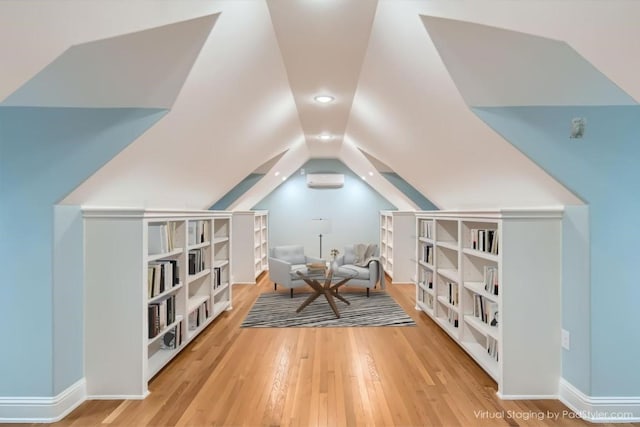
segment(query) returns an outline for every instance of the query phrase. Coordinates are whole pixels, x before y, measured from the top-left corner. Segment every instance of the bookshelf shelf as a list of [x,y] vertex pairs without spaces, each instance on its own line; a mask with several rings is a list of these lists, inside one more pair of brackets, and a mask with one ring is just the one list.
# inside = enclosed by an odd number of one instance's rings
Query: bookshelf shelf
[[164,259],[171,258],[179,255],[182,254],[183,250],[182,248],[177,248],[173,250],[168,252],[156,254],[152,254],[148,255],[147,260],[148,262]]
[[232,283],[252,284],[256,284],[256,278],[268,269],[268,211],[236,211],[232,213],[234,218],[233,227],[233,260]]
[[498,255],[496,255],[476,250],[468,248],[464,248],[463,253],[468,255],[485,259],[490,261],[497,262],[498,262]]
[[196,249],[203,248],[207,247],[211,245],[211,243],[210,241],[207,241],[193,245],[189,245],[188,248],[190,250]]
[[[188,211],[130,210],[87,208],[83,210],[84,228],[86,302],[85,329],[85,378],[88,398],[112,399],[143,398],[148,394],[148,381],[179,353],[181,349],[221,312],[231,308],[231,288],[226,284],[225,292],[215,292],[215,281],[228,284],[230,277],[230,256],[232,217],[230,213],[213,211]],[[206,319],[196,333],[188,328],[189,314],[202,306]],[[118,242],[118,248],[114,251],[114,242]],[[195,275],[188,272],[201,269]]]
[[179,291],[183,286],[182,284],[178,284],[168,289],[156,296],[149,299],[147,302],[152,303],[160,301],[164,299],[168,296]]
[[481,333],[486,336],[489,336],[497,340],[499,339],[499,332],[497,327],[493,327],[488,325],[483,322],[478,318],[472,315],[465,315],[464,318],[465,322],[467,323],[477,331]]
[[200,306],[210,300],[210,296],[208,295],[197,295],[189,298],[187,308],[187,313],[191,313],[192,312]]
[[[560,313],[562,209],[503,209],[488,211],[436,211],[416,213],[416,308],[423,311],[449,334],[498,384],[498,397],[510,399],[555,396],[560,375],[561,350],[558,335],[561,325]],[[430,293],[425,283],[433,282],[434,294]],[[435,294],[437,304],[429,304]],[[449,303],[450,298],[455,298],[456,306]],[[433,262],[426,263],[426,257],[433,257]]]

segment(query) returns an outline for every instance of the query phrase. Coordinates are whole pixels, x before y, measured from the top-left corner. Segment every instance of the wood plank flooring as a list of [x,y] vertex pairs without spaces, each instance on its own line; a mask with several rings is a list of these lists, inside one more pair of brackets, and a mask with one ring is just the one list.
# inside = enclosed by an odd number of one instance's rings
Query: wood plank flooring
[[[149,384],[151,393],[144,401],[87,401],[56,425],[63,426],[241,426],[508,426],[557,426],[590,425],[571,414],[559,401],[502,401],[496,397],[496,384],[442,331],[425,314],[414,310],[414,287],[410,285],[388,285],[386,289],[416,322],[418,327],[240,329],[240,325],[260,292],[272,292],[273,285],[265,274],[256,286],[239,284],[233,288],[233,310],[224,313]],[[288,291],[281,290],[285,299]]]

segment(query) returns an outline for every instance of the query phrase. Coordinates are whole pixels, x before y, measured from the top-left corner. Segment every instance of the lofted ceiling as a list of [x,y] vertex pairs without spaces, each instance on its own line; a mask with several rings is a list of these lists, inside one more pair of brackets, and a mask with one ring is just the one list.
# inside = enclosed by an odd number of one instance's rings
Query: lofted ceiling
[[[564,74],[557,87],[572,86],[568,102],[634,104],[640,95],[640,59],[635,42],[640,36],[635,17],[640,16],[640,2],[621,0],[605,2],[522,0],[514,3],[495,0],[377,0],[261,0],[233,1],[169,0],[95,1],[5,0],[0,3],[0,55],[6,59],[0,72],[0,107],[87,107],[83,94],[104,92],[103,80],[109,81],[105,104],[110,107],[148,107],[141,94],[150,95],[153,106],[170,109],[165,116],[65,197],[63,203],[74,204],[206,209],[256,169],[266,175],[231,206],[249,210],[310,158],[338,158],[401,210],[417,207],[379,173],[395,172],[440,208],[523,207],[579,203],[583,202],[477,117],[471,107],[479,105],[567,105],[554,97],[554,87],[543,93],[533,83],[543,69],[549,75]],[[165,58],[127,75],[123,59],[137,43],[149,58]],[[175,41],[206,37],[187,48],[168,40],[162,28],[175,30]],[[44,80],[46,68],[67,77],[67,82]],[[176,74],[168,73],[165,54],[176,56]],[[335,101],[325,105],[313,101],[317,94],[330,94]],[[533,50],[542,61],[525,62]],[[334,137],[325,143],[317,135],[326,132]],[[503,50],[483,49],[491,42]],[[78,80],[90,86],[78,92]],[[557,65],[556,69],[544,67],[549,60]],[[601,92],[583,92],[596,85]],[[504,60],[521,54],[522,61]],[[90,68],[101,60],[108,66]],[[478,73],[468,73],[470,63]],[[198,18],[214,25],[207,28]],[[186,81],[175,76],[187,73]]]

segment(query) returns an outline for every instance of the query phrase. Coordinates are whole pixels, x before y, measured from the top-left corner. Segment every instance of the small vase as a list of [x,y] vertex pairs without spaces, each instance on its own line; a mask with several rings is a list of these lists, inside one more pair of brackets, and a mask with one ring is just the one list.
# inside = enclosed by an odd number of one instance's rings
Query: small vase
[[336,270],[340,267],[339,266],[336,259],[334,258],[331,262],[330,267],[332,271],[338,271]]

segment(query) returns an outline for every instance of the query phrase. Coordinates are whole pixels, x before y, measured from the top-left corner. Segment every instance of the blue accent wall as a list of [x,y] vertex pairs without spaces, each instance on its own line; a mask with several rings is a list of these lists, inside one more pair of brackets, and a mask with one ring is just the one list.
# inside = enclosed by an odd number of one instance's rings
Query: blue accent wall
[[[57,394],[83,377],[82,307],[83,295],[81,276],[76,270],[65,276],[64,271],[56,270],[67,281],[54,290],[54,246],[73,247],[81,240],[79,210],[60,210],[65,219],[56,222],[53,206],[162,117],[167,109],[111,109],[0,107],[0,120],[0,266],[3,276],[0,286],[0,321],[4,325],[3,340],[6,344],[0,352],[0,396],[49,396]],[[81,259],[56,261],[57,266],[78,264],[78,270],[82,272]],[[54,351],[57,357],[70,357],[67,361],[54,361]],[[81,252],[68,252],[69,257],[76,257]],[[55,319],[66,327],[53,325]],[[54,231],[54,222],[62,228]]]
[[394,172],[383,172],[380,174],[384,177],[423,210],[438,210],[437,206],[434,204],[421,193],[396,173]]
[[265,175],[252,173],[242,180],[221,198],[210,207],[210,210],[226,210],[231,204],[252,187]]
[[[589,373],[575,372],[569,366],[581,366],[572,362],[588,356],[573,350],[563,352],[563,375],[570,382],[578,384],[589,382],[590,388],[582,391],[591,396],[640,396],[640,326],[640,311],[638,307],[640,292],[638,269],[640,258],[637,247],[640,240],[639,214],[640,208],[640,106],[603,106],[599,107],[474,107],[476,114],[511,143],[586,202],[589,206],[590,272],[590,300],[590,324],[581,323],[579,334],[572,333],[572,338],[586,335],[590,337],[591,364]],[[566,324],[582,319],[576,302],[564,293],[563,310]],[[587,122],[583,139],[570,139],[571,120],[575,117],[585,117]]]
[[312,218],[327,218],[331,224],[331,231],[323,236],[322,256],[328,258],[329,250],[333,248],[341,250],[346,244],[361,243],[379,243],[379,210],[393,210],[397,209],[338,159],[311,159],[301,167],[308,173],[344,173],[345,182],[343,188],[329,189],[318,189],[306,187],[306,177],[298,172],[290,177],[252,209],[269,210],[269,247],[296,244],[304,244],[307,255],[319,256],[319,236],[313,231]]

